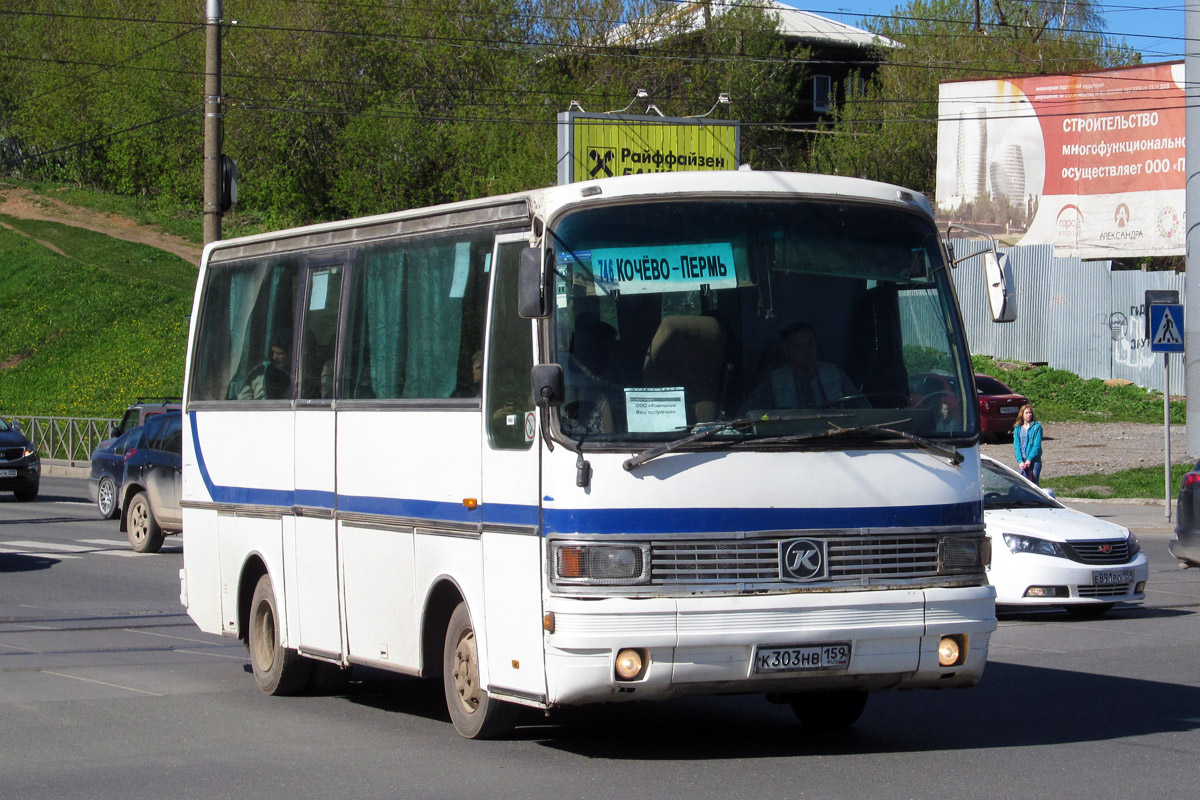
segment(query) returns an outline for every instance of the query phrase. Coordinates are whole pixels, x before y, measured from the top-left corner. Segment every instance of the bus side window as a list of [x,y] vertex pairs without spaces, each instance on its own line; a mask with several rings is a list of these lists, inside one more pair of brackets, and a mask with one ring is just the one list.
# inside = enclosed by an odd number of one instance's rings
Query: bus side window
[[[199,324],[191,396],[195,400],[246,400],[291,398],[290,356],[293,348],[292,333],[295,304],[294,264],[291,259],[265,259],[212,266]],[[290,363],[281,370],[279,364],[284,357]],[[273,348],[283,353],[272,360]],[[267,380],[266,375],[274,376],[276,380]]]
[[469,374],[472,355],[481,349],[483,243],[485,232],[458,232],[392,240],[356,251],[348,313],[348,340],[342,379],[342,397],[350,399],[445,399],[454,397],[465,371]]
[[524,241],[500,244],[498,255],[493,296],[493,309],[488,343],[486,423],[490,445],[495,449],[529,450],[533,442],[525,437],[525,414],[534,410],[530,377],[533,364],[531,321],[517,315],[518,279],[518,263],[520,251],[528,246]]

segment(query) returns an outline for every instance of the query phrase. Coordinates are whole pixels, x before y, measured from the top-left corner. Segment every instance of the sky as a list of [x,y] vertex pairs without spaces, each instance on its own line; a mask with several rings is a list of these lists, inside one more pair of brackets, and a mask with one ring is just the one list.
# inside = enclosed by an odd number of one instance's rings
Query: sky
[[[1179,60],[1184,57],[1184,0],[1106,0],[1099,0],[1097,4],[1107,24],[1107,33],[1124,38],[1131,47],[1141,53],[1144,62]],[[861,25],[864,15],[889,15],[904,2],[900,0],[781,0],[789,5],[854,25]]]

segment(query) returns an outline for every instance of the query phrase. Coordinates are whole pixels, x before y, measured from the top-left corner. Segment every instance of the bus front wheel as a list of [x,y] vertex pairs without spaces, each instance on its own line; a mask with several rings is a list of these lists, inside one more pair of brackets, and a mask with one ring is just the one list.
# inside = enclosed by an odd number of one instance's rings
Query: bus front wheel
[[830,730],[849,727],[857,721],[865,709],[869,693],[865,690],[845,690],[841,691],[815,692],[792,695],[788,701],[793,712],[804,727],[817,730]]
[[311,662],[301,656],[294,650],[281,647],[279,629],[280,619],[270,577],[265,574],[259,578],[251,601],[247,647],[255,679],[260,690],[271,695],[285,695],[296,694],[306,686],[311,668]]
[[471,739],[489,739],[509,732],[516,726],[518,707],[489,697],[480,683],[479,658],[475,635],[466,603],[459,603],[452,614],[447,629],[443,658],[443,680],[446,703],[454,727],[461,736]]

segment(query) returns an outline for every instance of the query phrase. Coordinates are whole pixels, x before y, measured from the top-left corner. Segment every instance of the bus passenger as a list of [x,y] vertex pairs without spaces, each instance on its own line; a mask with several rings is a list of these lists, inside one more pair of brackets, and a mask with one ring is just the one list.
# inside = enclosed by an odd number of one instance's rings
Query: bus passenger
[[247,376],[246,382],[238,396],[238,400],[257,399],[285,399],[290,395],[291,379],[291,361],[290,354],[292,335],[290,330],[279,330],[270,339],[269,360],[263,362],[251,370]]

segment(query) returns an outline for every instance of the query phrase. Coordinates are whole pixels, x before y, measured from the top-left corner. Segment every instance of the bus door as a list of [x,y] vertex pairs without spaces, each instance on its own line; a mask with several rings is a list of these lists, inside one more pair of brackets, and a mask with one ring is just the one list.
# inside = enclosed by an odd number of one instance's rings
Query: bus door
[[299,649],[306,654],[340,659],[343,652],[338,563],[337,526],[334,518],[336,491],[336,438],[335,413],[332,405],[335,346],[337,336],[344,257],[324,258],[307,263],[298,365],[299,378],[295,417],[295,568],[296,596],[299,604]]
[[536,421],[529,374],[533,363],[534,323],[517,315],[518,262],[520,252],[528,246],[528,232],[498,235],[492,259],[492,285],[485,356],[485,374],[483,398],[484,426],[482,465],[483,574],[487,638],[488,690],[517,699],[544,701],[546,693],[542,630],[542,575],[539,502],[540,492],[539,454]]

